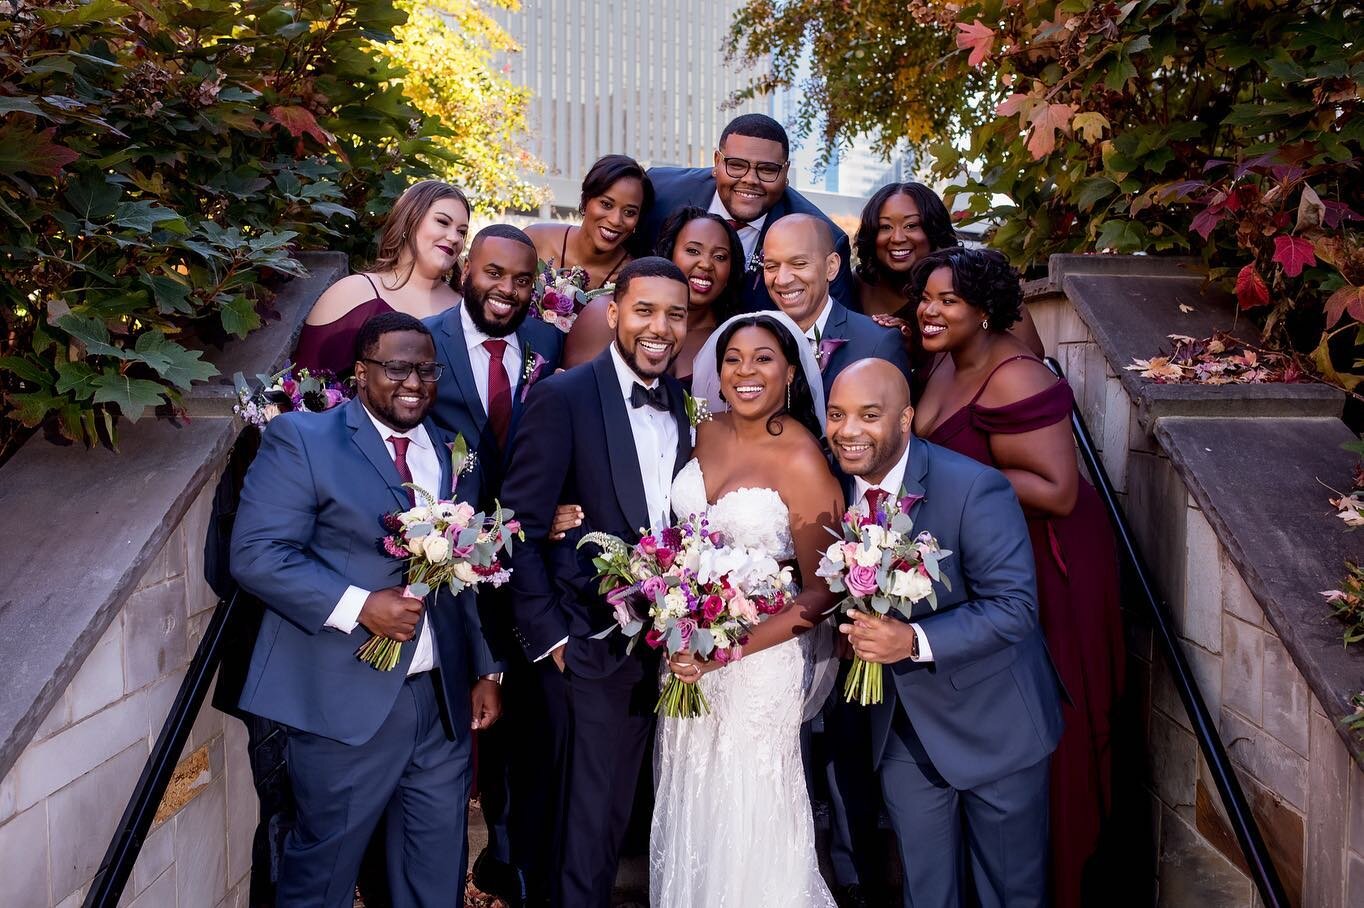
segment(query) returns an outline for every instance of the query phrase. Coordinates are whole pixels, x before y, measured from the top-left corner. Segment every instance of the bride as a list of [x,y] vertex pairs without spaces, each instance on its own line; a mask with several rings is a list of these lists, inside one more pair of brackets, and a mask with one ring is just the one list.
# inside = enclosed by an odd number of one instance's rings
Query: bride
[[815,571],[828,533],[843,511],[843,496],[820,447],[824,410],[820,373],[805,336],[787,316],[777,312],[738,316],[723,323],[697,357],[693,373],[696,395],[705,397],[715,418],[698,426],[694,457],[676,476],[670,497],[677,516],[706,513],[711,527],[742,545],[762,547],[781,560],[795,560],[803,589],[791,607],[755,626],[739,660],[722,667],[680,653],[668,666],[681,681],[700,684],[712,709],[707,716],[684,719],[660,718],[657,731],[655,804],[650,839],[650,893],[653,908],[704,906],[715,908],[832,908],[834,901],[818,870],[811,810],[799,746],[800,726],[807,703],[817,709],[833,680],[831,658],[816,654],[828,640],[829,627],[819,624],[835,600]]

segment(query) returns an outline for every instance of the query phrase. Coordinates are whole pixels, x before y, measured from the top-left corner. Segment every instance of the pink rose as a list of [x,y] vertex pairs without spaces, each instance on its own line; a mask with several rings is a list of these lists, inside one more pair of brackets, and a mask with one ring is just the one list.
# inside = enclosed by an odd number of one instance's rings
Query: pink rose
[[655,555],[661,568],[666,571],[671,567],[677,557],[677,553],[671,549],[659,546],[655,551]]
[[646,631],[645,638],[646,644],[651,648],[658,649],[663,646],[663,636],[659,629],[651,627]]
[[724,665],[737,660],[742,657],[742,646],[735,645],[730,647],[718,648],[714,651],[712,657],[719,664]]
[[667,586],[662,577],[655,576],[649,578],[642,582],[641,587],[641,592],[652,602],[660,595],[666,592]]
[[702,603],[702,615],[707,622],[712,622],[725,610],[725,601],[718,595],[713,594],[706,597]]
[[736,593],[729,601],[729,608],[732,614],[746,623],[753,624],[757,622],[758,616],[758,610],[753,601],[742,595]]
[[874,567],[852,564],[848,571],[845,582],[850,592],[855,596],[864,597],[872,595],[877,589],[877,571]]
[[640,551],[647,555],[652,556],[656,554],[659,544],[657,538],[651,535],[648,535],[641,538],[637,546]]

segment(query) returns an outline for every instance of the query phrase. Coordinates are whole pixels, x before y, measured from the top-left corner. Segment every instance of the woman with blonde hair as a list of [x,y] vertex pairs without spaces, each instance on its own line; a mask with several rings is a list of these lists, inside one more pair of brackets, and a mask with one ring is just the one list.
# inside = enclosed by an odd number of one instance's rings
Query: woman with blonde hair
[[376,256],[371,270],[344,277],[324,292],[307,316],[294,355],[294,364],[311,370],[324,369],[336,373],[349,372],[355,364],[355,338],[362,324],[373,315],[396,310],[424,319],[460,303],[458,260],[465,247],[471,211],[469,201],[460,189],[443,181],[427,180],[412,185],[398,199],[380,231]]

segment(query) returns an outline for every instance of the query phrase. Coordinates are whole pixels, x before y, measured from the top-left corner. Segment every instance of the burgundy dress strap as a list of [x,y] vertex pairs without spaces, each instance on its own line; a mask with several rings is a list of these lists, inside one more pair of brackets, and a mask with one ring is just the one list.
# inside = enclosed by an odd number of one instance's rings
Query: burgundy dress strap
[[563,238],[561,246],[561,254],[558,265],[559,268],[564,268],[568,267],[566,261],[566,251],[567,241],[572,228],[571,226],[567,226],[563,234]]
[[972,424],[990,434],[1020,434],[1043,428],[1064,420],[1070,416],[1073,404],[1073,392],[1067,382],[1058,379],[1055,384],[1031,396],[997,408],[984,407],[977,404],[969,407]]
[[292,359],[295,365],[314,371],[321,369],[340,375],[350,373],[356,361],[356,341],[360,328],[371,316],[393,310],[382,298],[377,297],[362,303],[333,321],[322,325],[305,324],[302,329]]
[[382,296],[377,286],[371,276],[367,273],[362,273],[367,280],[369,282],[374,293],[374,299],[382,299]]
[[1035,357],[1029,354],[1019,354],[1007,358],[996,365],[987,376],[978,389],[976,393],[966,406],[974,406],[986,389],[994,376],[1003,366],[1014,361],[1021,360],[1030,360],[1037,361]]

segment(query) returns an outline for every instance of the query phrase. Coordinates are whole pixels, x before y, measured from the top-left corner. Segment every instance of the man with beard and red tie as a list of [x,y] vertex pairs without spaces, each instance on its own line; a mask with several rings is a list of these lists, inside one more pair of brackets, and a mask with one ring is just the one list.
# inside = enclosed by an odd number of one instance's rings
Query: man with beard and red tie
[[[559,367],[563,335],[558,329],[528,316],[535,284],[536,250],[524,231],[499,223],[480,230],[471,243],[462,287],[463,303],[426,321],[437,343],[437,360],[445,365],[432,413],[434,421],[448,432],[460,434],[477,454],[482,481],[479,507],[490,508],[499,497],[516,425],[532,387]],[[544,722],[538,682],[511,633],[509,587],[479,591],[479,608],[494,654],[509,666],[502,685],[507,711],[503,722],[477,737],[477,779],[481,806],[488,833],[488,845],[475,862],[472,881],[477,888],[506,902],[509,908],[521,908],[545,876],[549,842],[543,808],[550,796],[533,742],[534,730]]]

